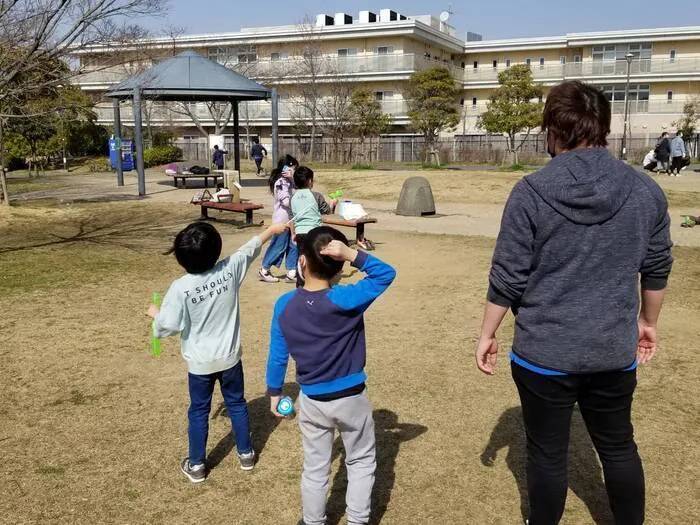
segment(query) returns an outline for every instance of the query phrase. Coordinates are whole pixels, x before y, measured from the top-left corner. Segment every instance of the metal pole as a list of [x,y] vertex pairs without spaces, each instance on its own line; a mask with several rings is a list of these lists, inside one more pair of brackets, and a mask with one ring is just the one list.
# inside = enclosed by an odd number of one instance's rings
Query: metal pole
[[272,122],[271,126],[272,144],[272,164],[274,169],[277,166],[279,157],[278,127],[279,111],[279,99],[277,89],[273,87],[272,92],[272,100],[271,98],[272,110],[271,116]]
[[116,164],[115,168],[117,176],[117,186],[124,186],[124,181],[122,165],[121,144],[121,132],[120,109],[120,99],[115,98],[113,102],[114,114],[114,137],[116,152]]
[[627,137],[629,113],[629,90],[630,80],[631,64],[633,55],[630,54],[626,55],[627,67],[627,73],[625,89],[625,100],[623,132],[620,153],[620,159],[625,160],[627,159]]
[[238,100],[232,100],[233,112],[234,141],[234,169],[238,171],[239,175],[239,184],[241,179],[240,149],[239,115],[239,104]]
[[136,87],[133,94],[134,129],[134,136],[136,152],[136,164],[138,180],[138,188],[139,196],[146,196],[145,181],[144,161],[143,154],[144,150],[143,141],[141,107],[141,92],[140,88]]
[[8,194],[6,178],[6,174],[4,162],[4,154],[3,131],[3,127],[4,123],[0,117],[0,185],[0,189],[2,193],[2,197],[5,206],[10,206],[9,196]]

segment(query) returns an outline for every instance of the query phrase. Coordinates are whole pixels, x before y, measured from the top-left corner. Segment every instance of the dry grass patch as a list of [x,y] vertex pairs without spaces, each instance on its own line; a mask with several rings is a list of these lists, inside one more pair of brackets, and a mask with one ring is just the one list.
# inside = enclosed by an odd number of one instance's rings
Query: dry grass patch
[[[193,487],[178,471],[179,460],[186,454],[187,377],[176,337],[163,340],[164,355],[155,359],[147,352],[149,324],[144,312],[152,290],[164,290],[181,272],[173,258],[160,255],[172,237],[192,216],[191,205],[118,203],[77,205],[59,208],[18,207],[0,227],[0,312],[0,358],[0,404],[3,495],[0,512],[7,522],[77,523],[184,523],[295,524],[299,518],[299,479],[302,456],[297,422],[277,422],[268,412],[264,381],[269,325],[273,301],[289,287],[259,283],[251,275],[243,287],[241,300],[247,393],[256,448],[262,449],[257,469],[249,474],[238,470],[220,397],[216,393],[209,437],[210,461],[216,465],[206,483]],[[517,396],[508,372],[506,355],[512,324],[503,329],[501,370],[495,378],[482,377],[472,364],[493,241],[485,238],[397,234],[378,230],[372,237],[382,243],[377,254],[397,267],[398,281],[367,313],[369,387],[377,421],[379,462],[375,498],[375,517],[385,524],[516,524],[520,513],[524,452]],[[697,348],[697,305],[700,298],[700,249],[676,249],[677,263],[662,324],[663,349],[656,361],[642,369],[634,417],[648,482],[648,523],[700,523],[700,507],[694,490],[699,457],[698,380],[693,364]],[[579,419],[575,420],[571,461],[572,487],[563,524],[609,523],[599,466]],[[329,523],[336,525],[343,508],[344,473],[335,449]],[[253,232],[217,222],[227,252],[242,244]]]

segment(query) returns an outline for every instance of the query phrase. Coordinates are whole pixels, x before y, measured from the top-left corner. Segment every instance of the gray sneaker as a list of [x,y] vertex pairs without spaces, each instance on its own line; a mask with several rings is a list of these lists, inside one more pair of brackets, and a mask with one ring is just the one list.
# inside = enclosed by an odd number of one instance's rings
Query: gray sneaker
[[192,465],[189,460],[189,458],[184,458],[181,464],[181,470],[190,481],[194,483],[197,483],[205,481],[207,473],[206,472],[206,467],[204,463],[197,465]]
[[261,268],[258,272],[259,280],[263,282],[271,283],[275,283],[280,282],[278,278],[273,276],[269,271],[270,270],[263,269]]
[[254,469],[255,463],[255,451],[253,450],[248,453],[244,454],[238,454],[239,462],[240,460],[241,469],[245,471],[250,471]]

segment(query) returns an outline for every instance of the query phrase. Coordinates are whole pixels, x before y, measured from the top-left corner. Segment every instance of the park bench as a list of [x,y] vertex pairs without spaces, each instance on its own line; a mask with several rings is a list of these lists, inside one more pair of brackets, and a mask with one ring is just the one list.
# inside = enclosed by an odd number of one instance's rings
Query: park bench
[[186,187],[186,179],[191,179],[195,178],[204,179],[204,184],[205,188],[208,187],[209,179],[213,179],[214,185],[212,186],[216,186],[218,179],[224,180],[224,174],[220,172],[214,172],[207,174],[195,174],[187,173],[167,174],[168,176],[173,177],[174,181],[174,185],[177,189],[178,185],[178,179],[181,179],[183,188]]
[[254,226],[253,221],[253,211],[261,209],[265,207],[262,205],[249,202],[223,202],[203,201],[199,202],[194,202],[192,203],[201,206],[201,220],[214,219],[208,216],[208,210],[211,209],[241,213],[245,213],[245,223],[243,227],[247,227]]
[[378,222],[376,218],[365,217],[357,219],[348,220],[336,215],[323,215],[322,218],[324,224],[335,226],[346,227],[355,229],[355,244],[368,251],[373,250],[375,247],[373,242],[365,238],[365,225]]

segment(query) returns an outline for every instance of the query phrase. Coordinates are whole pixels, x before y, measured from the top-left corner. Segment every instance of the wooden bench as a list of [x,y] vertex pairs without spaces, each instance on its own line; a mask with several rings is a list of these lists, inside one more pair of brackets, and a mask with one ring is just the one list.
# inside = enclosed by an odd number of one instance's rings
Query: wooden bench
[[355,228],[356,233],[354,243],[367,250],[374,250],[375,246],[371,241],[365,238],[365,224],[378,223],[378,219],[367,217],[351,220],[347,220],[337,215],[323,215],[322,218],[323,223],[328,225]]
[[208,214],[208,210],[212,209],[242,213],[245,213],[246,217],[244,227],[254,226],[253,219],[253,212],[256,210],[263,209],[264,205],[247,202],[230,203],[207,201],[201,201],[203,202],[193,203],[201,206],[201,219],[205,220],[212,219]]
[[181,179],[183,188],[187,187],[186,186],[186,179],[190,179],[195,178],[204,179],[204,184],[205,188],[208,187],[209,179],[213,179],[214,185],[212,186],[216,186],[218,179],[224,180],[224,174],[217,172],[206,174],[168,174],[168,176],[173,177],[174,181],[174,185],[177,189],[178,185],[178,179]]

